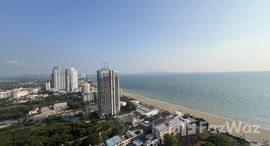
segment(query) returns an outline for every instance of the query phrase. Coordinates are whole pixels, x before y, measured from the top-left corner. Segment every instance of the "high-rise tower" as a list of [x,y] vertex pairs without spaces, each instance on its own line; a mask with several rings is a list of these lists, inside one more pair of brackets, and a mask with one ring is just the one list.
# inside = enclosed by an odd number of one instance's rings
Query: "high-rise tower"
[[54,67],[52,73],[52,77],[51,84],[55,91],[61,91],[76,92],[78,89],[78,72],[77,70],[73,68],[67,69],[63,69],[59,67]]
[[69,91],[73,92],[78,90],[78,71],[76,69],[72,68],[68,69],[66,69],[66,90]]
[[119,84],[119,80],[118,73],[113,70],[110,70],[108,66],[107,67],[103,66],[100,70],[97,71],[97,80],[98,100],[98,114],[100,118],[104,118],[107,116],[113,116],[117,115],[120,111],[120,107],[119,103],[120,101]]
[[54,89],[54,90],[58,91],[62,90],[66,90],[66,85],[65,74],[65,70],[60,68],[61,67],[54,67],[52,73],[52,85]]

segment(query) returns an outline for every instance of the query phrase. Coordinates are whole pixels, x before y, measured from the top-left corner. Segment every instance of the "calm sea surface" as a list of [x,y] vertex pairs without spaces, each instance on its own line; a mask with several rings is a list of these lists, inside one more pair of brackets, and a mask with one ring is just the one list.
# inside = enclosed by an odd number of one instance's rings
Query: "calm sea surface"
[[270,129],[270,72],[253,72],[251,73],[204,73],[182,74],[151,74],[129,75],[121,75],[121,88],[128,90],[134,93],[155,98],[173,103],[190,107],[211,113],[239,120],[253,124],[258,124],[262,127]]

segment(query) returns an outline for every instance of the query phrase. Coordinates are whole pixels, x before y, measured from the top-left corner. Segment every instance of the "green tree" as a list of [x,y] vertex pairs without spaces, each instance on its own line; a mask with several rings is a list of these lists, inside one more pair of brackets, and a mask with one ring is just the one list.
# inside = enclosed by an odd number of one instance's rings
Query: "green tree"
[[210,142],[207,142],[201,145],[202,146],[217,146],[215,145]]
[[137,109],[136,105],[135,105],[129,101],[128,101],[126,105],[126,106],[121,107],[121,111],[124,112],[128,112],[135,111]]
[[178,140],[174,134],[170,134],[169,136],[167,133],[164,137],[164,146],[178,146],[179,143]]
[[220,146],[225,146],[232,145],[232,142],[231,142],[229,137],[225,135],[221,134],[217,134],[219,135],[214,135],[207,138],[207,142],[209,142],[215,145]]

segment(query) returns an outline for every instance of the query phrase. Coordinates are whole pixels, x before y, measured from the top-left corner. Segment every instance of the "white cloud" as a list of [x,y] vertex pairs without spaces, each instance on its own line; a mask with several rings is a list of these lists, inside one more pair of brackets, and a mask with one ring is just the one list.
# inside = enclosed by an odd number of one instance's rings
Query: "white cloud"
[[17,60],[5,60],[4,63],[7,64],[12,64],[18,66],[30,66],[28,64],[21,62]]

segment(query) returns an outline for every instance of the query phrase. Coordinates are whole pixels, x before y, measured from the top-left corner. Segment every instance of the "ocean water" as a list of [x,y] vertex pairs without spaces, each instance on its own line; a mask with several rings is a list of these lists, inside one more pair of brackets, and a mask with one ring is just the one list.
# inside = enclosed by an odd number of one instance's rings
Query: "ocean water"
[[154,98],[189,107],[203,111],[215,114],[258,125],[262,127],[270,129],[270,72],[247,72],[245,73],[201,73],[179,74],[147,74],[125,75],[121,75],[121,88],[125,89],[137,94]]

